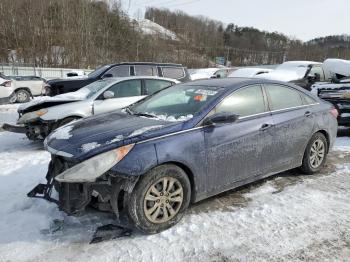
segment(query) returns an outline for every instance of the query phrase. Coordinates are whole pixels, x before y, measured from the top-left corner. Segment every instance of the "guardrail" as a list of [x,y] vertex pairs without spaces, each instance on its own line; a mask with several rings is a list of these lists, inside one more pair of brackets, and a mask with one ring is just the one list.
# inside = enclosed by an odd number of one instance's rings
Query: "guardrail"
[[87,69],[83,69],[61,68],[45,68],[29,66],[20,66],[6,65],[0,64],[0,72],[4,73],[5,75],[12,76],[37,76],[42,77],[46,79],[61,78],[67,78],[67,74],[70,73],[74,72],[78,74],[79,76],[83,75],[87,75],[94,70]]

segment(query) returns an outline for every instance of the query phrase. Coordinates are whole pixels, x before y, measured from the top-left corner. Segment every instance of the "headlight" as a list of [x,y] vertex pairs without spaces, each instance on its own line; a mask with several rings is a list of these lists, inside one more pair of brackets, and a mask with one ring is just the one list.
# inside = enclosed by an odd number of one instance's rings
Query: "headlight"
[[49,111],[46,109],[42,109],[40,110],[24,114],[17,122],[19,124],[24,124],[24,123],[32,121],[46,114]]
[[100,154],[72,167],[72,168],[66,170],[55,178],[59,182],[74,183],[91,182],[95,182],[98,177],[99,177],[109,170],[126,156],[134,146],[134,144],[124,146],[117,149],[112,150],[105,153]]

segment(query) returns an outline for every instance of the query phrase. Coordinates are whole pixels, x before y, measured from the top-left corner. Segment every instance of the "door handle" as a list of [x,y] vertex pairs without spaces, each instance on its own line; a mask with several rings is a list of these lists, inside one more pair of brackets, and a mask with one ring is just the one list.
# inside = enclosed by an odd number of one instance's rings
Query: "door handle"
[[306,111],[304,115],[306,117],[311,117],[312,115],[313,114],[309,111]]
[[263,124],[259,130],[260,131],[264,131],[272,127],[274,125],[270,124]]

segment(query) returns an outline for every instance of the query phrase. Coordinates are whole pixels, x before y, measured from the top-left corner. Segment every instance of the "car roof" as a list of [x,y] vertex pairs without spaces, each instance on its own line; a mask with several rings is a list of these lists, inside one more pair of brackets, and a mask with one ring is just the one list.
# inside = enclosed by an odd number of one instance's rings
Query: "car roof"
[[241,87],[245,85],[253,84],[272,83],[288,85],[287,83],[279,81],[265,79],[253,78],[242,78],[236,77],[238,78],[233,78],[211,79],[206,79],[189,82],[183,84],[181,85],[196,86],[203,86],[214,87],[231,88],[233,89]]
[[147,62],[123,62],[119,63],[109,64],[109,66],[124,65],[148,65],[163,66],[180,67],[185,67],[181,64],[171,63],[163,63]]
[[162,80],[169,81],[177,83],[182,83],[176,79],[162,77],[156,76],[130,76],[128,77],[114,77],[106,78],[99,81],[105,81],[116,82],[128,80],[148,79],[155,80]]

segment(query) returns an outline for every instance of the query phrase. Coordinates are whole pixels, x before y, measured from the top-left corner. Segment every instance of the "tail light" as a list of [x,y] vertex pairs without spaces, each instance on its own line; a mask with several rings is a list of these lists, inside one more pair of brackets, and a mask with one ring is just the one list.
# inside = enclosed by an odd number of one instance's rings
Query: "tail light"
[[339,114],[337,109],[336,108],[332,108],[330,111],[331,115],[335,118],[338,118]]
[[44,85],[42,89],[42,95],[49,96],[50,94],[50,90],[51,92],[50,87],[49,85]]
[[11,87],[12,81],[6,81],[0,85],[1,86],[7,87]]

